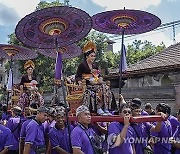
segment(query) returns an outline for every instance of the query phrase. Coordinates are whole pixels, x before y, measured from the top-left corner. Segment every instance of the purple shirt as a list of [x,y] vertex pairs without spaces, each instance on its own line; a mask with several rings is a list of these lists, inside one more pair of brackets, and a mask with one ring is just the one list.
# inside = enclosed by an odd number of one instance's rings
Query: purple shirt
[[[177,126],[176,130],[173,136],[175,140],[179,142],[180,144],[180,125],[178,126]],[[180,148],[176,149],[178,148],[176,148],[175,154],[180,154]]]
[[21,126],[22,121],[20,117],[21,116],[16,116],[18,117],[12,117],[8,120],[7,127],[11,130],[12,136],[12,142],[13,146],[9,148],[11,149],[9,150],[18,150],[19,148],[19,141]]
[[[66,127],[63,129],[57,129],[57,127],[55,126],[50,130],[49,135],[49,136],[52,147],[53,151],[52,149],[52,154],[58,154],[58,152],[56,152],[55,148],[58,147],[59,147],[70,153],[71,152],[71,148],[69,142],[69,137],[68,128]],[[72,131],[73,127],[73,126],[71,126],[70,128]]]
[[[93,137],[94,137],[94,132],[92,128],[89,128],[87,129],[82,126],[81,128],[81,125],[77,125],[73,130],[71,134],[71,140],[72,148],[77,148],[82,149],[80,150],[86,154],[94,154],[93,148],[89,139],[90,138]],[[88,136],[86,134],[87,132]],[[89,138],[87,137],[89,136]]]
[[47,121],[46,121],[42,124],[44,128],[45,132],[45,134],[49,134],[49,133],[52,127],[53,128],[55,125],[56,121],[54,120],[50,123]]
[[135,138],[138,139],[139,139],[140,143],[139,142],[135,142],[135,149],[137,154],[144,154],[144,150],[143,149],[147,146],[148,140],[148,138],[150,134],[150,130],[152,127],[152,125],[150,123],[146,122],[147,123],[142,123],[134,124],[131,126],[135,129],[134,133],[135,131]]
[[[109,152],[109,154],[121,154],[119,153],[126,154],[133,154],[132,141],[134,140],[135,134],[135,133],[132,127],[130,126],[129,126],[127,131],[126,138],[127,139],[125,143],[125,141],[119,146],[112,148],[114,147],[110,147]],[[122,123],[117,122],[113,122],[109,125],[108,130],[108,136],[115,136],[119,135],[122,130],[124,126]]]
[[27,124],[26,130],[26,134],[25,143],[27,143],[32,144],[30,154],[35,154],[35,150],[33,150],[37,148],[37,146],[45,145],[44,130],[44,126],[43,128],[42,124],[38,123],[37,121],[33,119],[33,121],[32,119],[28,125]]
[[0,124],[0,153],[4,148],[8,148],[13,146],[12,143],[12,135],[10,129]]
[[149,115],[146,111],[142,110],[141,115]]
[[28,124],[29,124],[32,119],[29,119],[25,121],[22,125],[20,133],[20,138],[24,138],[25,140],[26,134],[26,128]]
[[170,121],[172,129],[172,134],[174,134],[174,132],[175,132],[177,127],[179,124],[179,122],[177,118],[171,115],[169,115],[168,120]]
[[2,120],[7,120],[8,121],[11,116],[11,115],[5,112],[2,114]]
[[168,143],[169,138],[172,136],[172,130],[171,125],[169,121],[169,120],[162,122],[162,124],[161,131],[157,133],[153,132],[152,131],[151,136],[157,137],[158,139],[159,140],[160,138],[160,141],[157,141],[158,142],[154,144],[154,154],[171,154],[170,149],[171,151],[171,145],[172,144]]

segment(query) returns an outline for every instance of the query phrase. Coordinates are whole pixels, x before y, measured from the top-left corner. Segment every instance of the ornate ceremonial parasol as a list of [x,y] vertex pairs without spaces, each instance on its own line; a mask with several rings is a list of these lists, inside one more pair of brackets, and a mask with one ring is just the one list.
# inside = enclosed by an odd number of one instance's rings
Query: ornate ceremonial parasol
[[[56,66],[61,65],[62,61],[60,52],[58,52],[60,47],[61,48],[67,46],[74,43],[78,41],[84,37],[88,34],[92,27],[92,20],[90,16],[85,11],[78,9],[74,7],[62,6],[56,6],[58,7],[53,7],[40,10],[30,14],[24,17],[18,24],[15,31],[17,37],[22,43],[32,47],[44,49],[56,49],[56,50],[58,54],[57,55]],[[58,66],[56,70],[56,75],[58,72],[59,76],[55,75],[55,81],[60,81],[61,79],[61,71],[62,67]]]
[[[57,49],[59,50],[58,53],[59,51],[62,55],[62,59],[67,59],[76,57],[82,54],[82,52],[81,48],[77,46],[75,44],[71,45]],[[57,57],[57,53],[56,49],[37,49],[37,50],[39,53],[44,55],[55,59]]]
[[33,59],[37,57],[38,56],[37,53],[27,48],[18,46],[16,45],[10,45],[0,44],[0,58],[5,58],[13,61],[16,60],[24,60]]
[[139,34],[147,32],[152,30],[156,28],[161,24],[161,20],[156,16],[150,13],[144,11],[138,10],[126,10],[124,7],[124,10],[116,10],[99,13],[95,15],[92,17],[93,23],[93,28],[96,30],[106,33],[114,34],[118,34],[122,35],[121,55],[120,63],[119,76],[119,94],[121,94],[122,71],[122,59],[123,53],[124,39],[124,35],[133,34]]
[[92,22],[91,18],[85,11],[78,9],[74,7],[62,6],[56,6],[58,7],[53,7],[40,10],[32,13],[28,15],[21,19],[16,28],[16,32],[15,32],[17,37],[22,43],[32,47],[39,48],[52,49],[56,48],[56,41],[54,40],[57,40],[58,47],[63,47],[74,43],[78,41],[84,37],[88,34],[92,27]]
[[[138,10],[129,10],[125,9],[123,10],[116,10],[99,13],[95,15],[92,17],[93,23],[93,27],[94,29],[105,33],[114,34],[128,35],[129,34],[139,34],[147,32],[152,30],[156,28],[161,24],[161,20],[156,16],[150,13],[144,11]],[[124,34],[123,32],[124,30]]]
[[[4,58],[10,60],[10,65],[9,76],[7,88],[8,90],[12,90],[13,82],[13,76],[12,65],[12,61],[17,60],[24,60],[33,59],[37,57],[38,55],[38,54],[31,50],[27,48],[18,46],[16,45],[10,45],[0,44],[0,58]],[[8,104],[8,100],[9,98],[7,98],[7,102]],[[9,93],[8,96],[9,97]]]
[[[57,53],[56,66],[55,81],[61,80],[62,62],[62,56],[61,52],[58,52],[60,47],[61,48],[70,45],[78,41],[84,37],[88,34],[92,27],[92,20],[89,14],[82,10],[74,7],[62,6],[56,6],[58,7],[53,7],[40,10],[32,13],[24,17],[18,24],[15,31],[17,37],[22,43],[32,47],[44,49],[56,49]],[[67,116],[68,117],[67,112],[68,114],[67,107],[65,89],[63,79],[61,83],[62,84],[63,94],[65,104],[66,112],[66,118]],[[67,122],[68,122],[68,118],[67,118]],[[69,129],[70,131],[70,126]]]

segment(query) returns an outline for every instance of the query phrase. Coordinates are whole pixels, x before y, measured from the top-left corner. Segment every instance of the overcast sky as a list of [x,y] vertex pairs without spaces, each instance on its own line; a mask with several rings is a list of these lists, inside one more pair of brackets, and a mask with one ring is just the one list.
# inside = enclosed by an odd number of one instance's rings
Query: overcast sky
[[[157,16],[162,20],[162,24],[174,21],[180,20],[180,15],[179,10],[180,4],[180,0],[69,0],[71,5],[79,8],[85,11],[91,15],[105,11],[110,10],[127,8],[125,9],[136,9],[146,11],[151,13]],[[0,0],[0,44],[6,44],[8,40],[7,36],[15,31],[15,27],[19,20],[25,16],[25,15],[29,14],[34,11],[36,7],[40,0]],[[136,39],[147,40],[151,42],[156,45],[160,44],[163,40],[166,46],[173,44],[173,32],[172,28],[168,28],[161,32],[159,31],[154,32],[150,32],[140,35],[135,35],[137,36],[125,39],[126,44],[130,43]],[[176,37],[176,42],[180,42],[180,25],[175,27]],[[119,50],[121,40],[117,39],[114,47],[115,51]],[[48,2],[52,2],[54,0],[44,0]],[[60,2],[64,2],[64,0],[59,0]]]

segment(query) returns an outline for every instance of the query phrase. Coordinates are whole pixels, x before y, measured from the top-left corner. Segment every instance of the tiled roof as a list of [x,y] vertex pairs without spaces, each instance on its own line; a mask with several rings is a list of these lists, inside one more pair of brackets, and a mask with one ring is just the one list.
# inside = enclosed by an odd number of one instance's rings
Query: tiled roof
[[178,69],[176,68],[180,68],[180,43],[177,43],[177,44],[169,46],[169,47],[165,49],[161,52],[157,54],[147,58],[137,63],[130,65],[127,70],[127,75],[130,74],[134,74],[143,73],[164,71]]
[[[152,73],[159,72],[172,71],[176,70],[180,70],[180,43],[177,43],[177,44],[169,46],[169,47],[165,49],[161,52],[157,54],[147,58],[143,60],[129,66],[128,65],[127,72],[124,74],[123,75],[124,77],[129,76],[139,75]],[[118,69],[116,70],[112,70],[112,73],[110,70],[110,75],[107,76],[118,76],[117,71],[118,73]]]

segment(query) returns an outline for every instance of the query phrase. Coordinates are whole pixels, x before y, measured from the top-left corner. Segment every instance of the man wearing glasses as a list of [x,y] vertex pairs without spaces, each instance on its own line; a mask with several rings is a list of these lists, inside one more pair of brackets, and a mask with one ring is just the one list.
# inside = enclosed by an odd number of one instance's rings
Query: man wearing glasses
[[[162,124],[162,122],[158,122],[156,123],[158,124],[154,125],[148,122],[144,122],[146,123],[134,123],[131,125],[135,132],[136,138],[140,142],[135,142],[135,147],[136,153],[140,154],[144,154],[147,149],[148,151],[152,151],[152,149],[149,144],[148,146],[148,141],[150,136],[150,132],[158,132],[156,133],[160,132]],[[132,116],[134,117],[141,116],[142,112],[141,105],[137,104],[138,103],[131,102],[131,106]],[[162,116],[162,118],[166,119],[166,114],[165,114],[161,112],[157,113]],[[146,150],[144,150],[145,148]]]
[[133,129],[130,125],[130,121],[129,123],[130,118],[132,115],[130,106],[126,105],[128,104],[123,104],[120,108],[120,117],[121,115],[124,119],[124,123],[114,122],[113,122],[109,125],[108,132],[108,138],[109,150],[109,154],[115,154],[119,153],[126,154],[134,154],[135,152],[134,143],[131,143],[130,140],[135,138],[135,133]]

